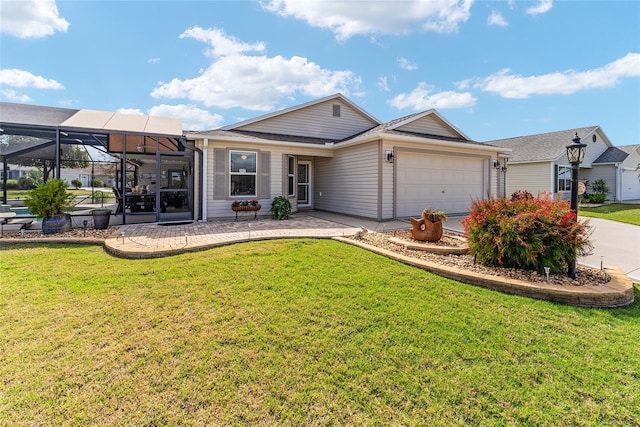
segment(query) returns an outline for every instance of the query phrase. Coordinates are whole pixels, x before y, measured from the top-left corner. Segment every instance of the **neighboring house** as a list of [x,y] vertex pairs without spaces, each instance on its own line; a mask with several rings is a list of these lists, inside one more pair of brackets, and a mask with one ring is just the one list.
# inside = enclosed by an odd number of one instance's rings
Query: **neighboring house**
[[283,195],[289,198],[294,210],[315,209],[379,220],[417,216],[427,206],[451,213],[467,213],[472,201],[504,193],[504,172],[501,167],[509,150],[474,142],[434,110],[414,114],[383,124],[339,93],[331,96],[211,131],[187,132],[187,138],[203,151],[203,218],[229,217],[232,200],[259,199],[262,206],[270,206],[272,198]]
[[610,189],[608,199],[612,201],[622,201],[640,198],[640,185],[636,172],[634,181],[634,170],[639,159],[638,146],[614,147],[599,125],[581,128],[491,141],[485,143],[499,147],[508,148],[512,150],[508,165],[508,174],[506,184],[506,193],[511,194],[518,190],[526,190],[536,196],[542,193],[552,193],[557,199],[569,199],[571,188],[571,167],[566,156],[566,146],[571,143],[576,134],[580,137],[582,143],[587,144],[585,158],[579,169],[579,179],[591,182],[603,178]]
[[593,162],[593,168],[586,178],[593,182],[594,179],[604,179],[610,190],[608,196],[610,200],[619,201],[640,200],[640,172],[637,168],[640,163],[640,144],[624,146],[612,147],[608,149]]

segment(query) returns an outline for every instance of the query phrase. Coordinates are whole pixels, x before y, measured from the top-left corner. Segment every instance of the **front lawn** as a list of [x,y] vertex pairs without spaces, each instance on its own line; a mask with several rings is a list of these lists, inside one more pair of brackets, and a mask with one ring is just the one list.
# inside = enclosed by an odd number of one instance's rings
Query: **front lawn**
[[0,245],[0,425],[629,425],[640,424],[640,303],[623,309],[585,309],[516,297],[458,283],[348,245],[328,240],[286,240],[247,243],[160,259],[126,260],[109,257],[100,247],[75,245]]
[[640,204],[634,204],[614,203],[593,208],[579,207],[579,216],[593,217],[612,220],[636,225],[640,225]]

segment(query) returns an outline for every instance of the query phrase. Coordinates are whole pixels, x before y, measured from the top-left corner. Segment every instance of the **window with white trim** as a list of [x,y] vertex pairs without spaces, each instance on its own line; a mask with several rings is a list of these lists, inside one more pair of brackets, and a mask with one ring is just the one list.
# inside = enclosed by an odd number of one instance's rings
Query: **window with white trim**
[[558,169],[558,192],[565,191],[571,191],[571,177],[572,171],[571,167],[559,166]]
[[229,188],[231,197],[238,196],[257,197],[256,189],[257,177],[257,152],[243,151],[229,151],[230,159],[230,167],[229,174],[230,184]]
[[295,156],[288,156],[288,172],[287,176],[288,180],[288,196],[295,196],[296,187],[295,182]]

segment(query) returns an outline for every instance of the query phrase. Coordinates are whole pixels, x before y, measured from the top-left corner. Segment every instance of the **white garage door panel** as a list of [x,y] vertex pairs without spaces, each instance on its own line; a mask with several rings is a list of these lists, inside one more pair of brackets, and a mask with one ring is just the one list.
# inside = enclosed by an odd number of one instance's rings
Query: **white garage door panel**
[[450,213],[459,213],[468,212],[472,200],[482,198],[483,192],[484,161],[482,159],[415,153],[398,153],[397,160],[397,217],[418,216],[424,208],[428,206]]
[[631,200],[636,200],[640,199],[640,182],[638,179],[638,172],[634,170],[624,170],[622,173],[622,201]]

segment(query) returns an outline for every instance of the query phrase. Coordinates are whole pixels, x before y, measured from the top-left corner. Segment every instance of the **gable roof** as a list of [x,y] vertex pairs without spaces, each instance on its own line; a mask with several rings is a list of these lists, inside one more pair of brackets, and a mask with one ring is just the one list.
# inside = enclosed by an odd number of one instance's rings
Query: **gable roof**
[[339,100],[349,105],[353,109],[367,119],[379,125],[380,121],[339,93],[337,93],[326,97],[280,110],[223,127],[219,129],[226,130],[231,130],[235,129],[259,122],[267,120],[271,118],[283,115],[329,101],[335,100]]
[[[520,162],[530,162],[555,161],[566,153],[566,147],[574,138],[576,133],[583,140],[601,128],[598,126],[590,126],[581,128],[565,130],[547,133],[525,136],[489,141],[485,142],[486,144],[499,147],[508,148],[513,150],[510,160],[511,163]],[[605,135],[605,139],[607,146],[611,145]]]
[[[484,151],[489,151],[506,153],[512,151],[508,148],[494,147],[490,145],[471,140],[461,131],[433,109],[411,114],[385,123],[381,123],[340,94],[331,96],[249,120],[212,130],[195,132],[188,132],[187,138],[210,138],[227,141],[241,141],[250,143],[269,144],[280,143],[322,146],[328,149],[340,148],[348,145],[364,143],[382,139],[418,143],[426,143],[445,146],[464,144],[473,146]],[[298,135],[286,132],[286,121],[280,121],[279,133],[268,132],[269,126],[261,126],[261,122],[274,118],[279,121],[286,114],[299,111],[323,103],[337,100],[344,102],[362,114],[374,125],[357,133],[348,135],[342,138],[323,137],[321,133],[311,136]],[[254,127],[255,122],[260,125]]]
[[612,163],[622,163],[633,151],[640,150],[640,143],[635,145],[622,146],[614,147],[610,147],[596,159],[593,163],[597,164]]

